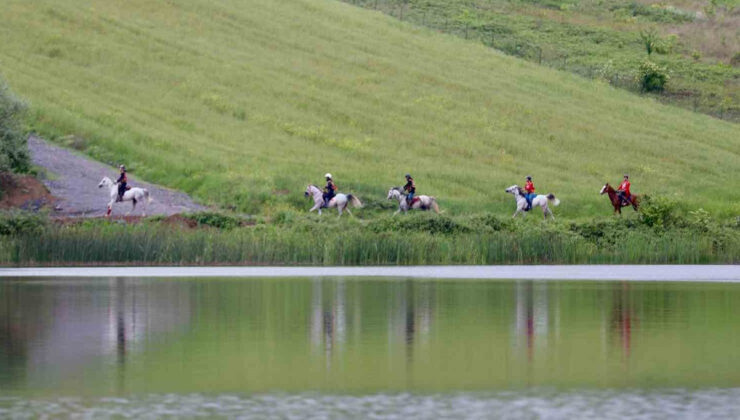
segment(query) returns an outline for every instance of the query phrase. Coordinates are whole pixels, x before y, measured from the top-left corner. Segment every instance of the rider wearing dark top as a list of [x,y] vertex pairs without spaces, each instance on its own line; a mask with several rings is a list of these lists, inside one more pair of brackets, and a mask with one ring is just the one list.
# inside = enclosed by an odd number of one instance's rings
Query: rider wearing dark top
[[407,182],[403,188],[407,193],[407,197],[406,197],[408,205],[409,204],[411,204],[414,196],[415,194],[415,183],[413,179],[410,174],[406,174],[405,177],[407,181]]
[[127,188],[127,178],[126,169],[124,165],[120,165],[119,170],[120,168],[120,175],[116,182],[118,185],[118,196],[117,201],[123,201],[123,196]]
[[327,183],[324,189],[323,195],[324,203],[324,207],[328,207],[330,201],[336,194],[336,190],[337,188],[332,179],[332,175],[328,172],[325,176]]

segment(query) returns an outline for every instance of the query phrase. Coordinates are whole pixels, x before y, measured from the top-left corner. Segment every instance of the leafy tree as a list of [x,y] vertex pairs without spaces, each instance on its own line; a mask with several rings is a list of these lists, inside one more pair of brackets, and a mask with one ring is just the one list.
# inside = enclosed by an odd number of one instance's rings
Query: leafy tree
[[659,38],[657,31],[653,27],[648,29],[642,30],[640,32],[640,38],[647,52],[649,57],[655,49],[657,43]]
[[26,108],[25,104],[14,96],[5,82],[0,79],[0,171],[27,172],[30,168],[30,160],[27,145],[27,140],[25,131],[22,126],[21,117]]
[[658,65],[650,61],[645,61],[639,67],[637,76],[637,80],[643,92],[662,92],[669,79],[668,70],[664,67]]

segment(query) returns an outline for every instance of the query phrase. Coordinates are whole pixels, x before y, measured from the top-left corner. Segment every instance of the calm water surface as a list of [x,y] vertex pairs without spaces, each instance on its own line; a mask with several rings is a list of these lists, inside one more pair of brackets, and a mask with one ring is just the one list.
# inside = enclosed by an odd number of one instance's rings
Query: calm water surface
[[169,416],[348,417],[615,417],[630,416],[740,417],[740,284],[490,281],[371,279],[0,279],[0,417],[55,415],[121,416],[135,418]]

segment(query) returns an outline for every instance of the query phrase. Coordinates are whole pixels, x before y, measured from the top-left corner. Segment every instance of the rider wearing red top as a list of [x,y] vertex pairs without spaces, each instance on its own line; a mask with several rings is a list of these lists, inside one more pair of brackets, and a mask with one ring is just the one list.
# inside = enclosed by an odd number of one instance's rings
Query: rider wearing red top
[[532,206],[532,200],[534,197],[535,188],[532,181],[532,177],[527,175],[526,179],[526,183],[524,188],[527,194],[525,194],[525,198],[527,201],[527,206],[526,211],[530,210]]
[[622,182],[619,186],[617,191],[620,198],[629,205],[633,203],[632,202],[630,188],[631,185],[629,181],[629,177],[626,173]]

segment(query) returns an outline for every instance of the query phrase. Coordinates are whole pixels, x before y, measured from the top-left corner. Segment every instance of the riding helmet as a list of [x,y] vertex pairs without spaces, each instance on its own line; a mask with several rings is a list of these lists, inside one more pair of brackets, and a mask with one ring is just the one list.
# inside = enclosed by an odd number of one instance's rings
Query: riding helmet
[[332,175],[330,173],[326,173],[325,176],[325,178],[332,179]]
[[411,178],[411,175],[410,174],[406,174],[405,177],[405,178],[409,179],[407,178]]
[[628,174],[624,174],[624,178],[629,178],[629,175]]
[[125,165],[121,164],[119,167],[119,169],[126,170],[126,169]]
[[526,175],[526,180],[531,180],[532,178],[532,177],[528,175],[527,177]]

